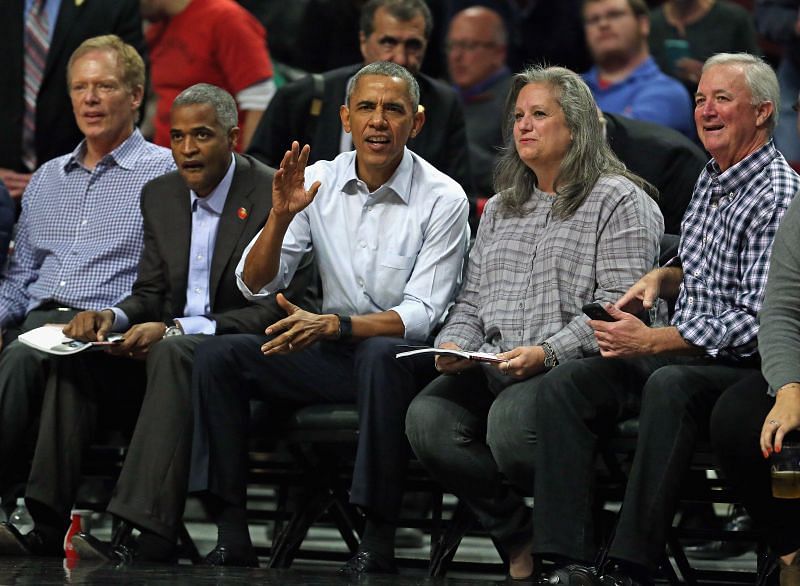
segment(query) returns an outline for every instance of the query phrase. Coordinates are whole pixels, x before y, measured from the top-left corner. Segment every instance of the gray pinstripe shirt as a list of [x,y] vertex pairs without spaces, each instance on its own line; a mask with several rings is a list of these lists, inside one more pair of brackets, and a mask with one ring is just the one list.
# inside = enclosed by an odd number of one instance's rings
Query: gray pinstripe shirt
[[560,361],[596,354],[598,349],[593,333],[581,311],[582,305],[590,301],[613,302],[656,263],[660,238],[663,232],[663,218],[655,202],[634,184],[620,176],[601,177],[578,211],[567,220],[553,219],[551,212],[554,198],[537,189],[525,205],[523,217],[503,217],[498,210],[499,194],[489,201],[484,211],[462,288],[436,343],[453,342],[464,349],[495,352],[549,341]]

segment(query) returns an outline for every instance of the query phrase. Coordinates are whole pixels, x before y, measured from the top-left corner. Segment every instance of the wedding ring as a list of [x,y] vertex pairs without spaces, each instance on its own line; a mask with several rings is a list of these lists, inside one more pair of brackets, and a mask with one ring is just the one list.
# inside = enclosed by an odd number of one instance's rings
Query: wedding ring
[[780,424],[780,422],[777,420],[773,419],[768,421],[768,423],[771,425],[779,426]]
[[288,344],[288,348],[291,352],[293,349],[293,345],[290,341]]
[[134,353],[133,352],[129,352],[129,357],[133,358],[132,357],[134,356]]

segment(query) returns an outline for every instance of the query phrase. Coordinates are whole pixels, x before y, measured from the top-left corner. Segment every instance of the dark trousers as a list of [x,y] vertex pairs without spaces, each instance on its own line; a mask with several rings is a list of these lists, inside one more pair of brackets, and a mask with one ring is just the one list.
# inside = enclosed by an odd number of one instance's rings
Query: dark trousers
[[[503,389],[497,397],[489,391],[486,378],[480,368],[474,368],[459,375],[442,375],[429,384],[410,404],[406,418],[406,433],[416,456],[436,480],[470,507],[498,545],[508,552],[532,539],[531,513],[521,496],[532,494],[536,434],[533,428],[537,377],[513,384]],[[512,489],[503,477],[519,489]]]
[[[25,495],[27,500],[32,500],[48,509],[47,521],[51,521],[54,515],[66,523],[74,503],[81,476],[81,469],[86,449],[95,435],[102,415],[104,427],[133,429],[145,384],[143,363],[125,358],[110,356],[101,351],[90,350],[79,354],[53,359],[46,383],[41,412],[39,431]],[[37,507],[30,509],[35,521],[41,521],[36,516]]]
[[592,513],[594,498],[595,462],[599,440],[612,432],[616,422],[632,414],[639,397],[641,406],[638,443],[615,536],[610,549],[610,556],[655,570],[664,553],[666,539],[676,507],[681,483],[688,470],[698,436],[707,430],[711,411],[720,393],[743,376],[743,367],[706,358],[657,356],[628,359],[589,358],[571,361],[557,367],[540,382],[537,395],[536,428],[539,438],[536,454],[537,472],[535,480],[534,533],[534,551],[541,554],[554,554],[590,563],[596,554]]
[[42,421],[26,496],[43,504],[60,516],[68,514],[79,482],[83,451],[93,436],[100,414],[116,419],[116,425],[134,429],[127,456],[108,508],[110,512],[140,528],[149,530],[175,541],[186,498],[192,428],[191,376],[194,348],[208,336],[188,335],[167,338],[153,345],[145,362],[113,357],[95,351],[58,360],[48,381],[42,413]]
[[713,448],[724,473],[754,520],[755,526],[777,555],[785,555],[800,549],[800,499],[777,499],[772,497],[769,460],[763,458],[760,449],[759,439],[761,430],[768,413],[775,403],[775,399],[767,394],[767,384],[760,373],[752,373],[725,391],[715,405],[711,419],[711,438]]
[[9,329],[4,336],[3,350],[0,354],[0,489],[4,488],[7,481],[12,475],[9,471],[20,469],[30,456],[29,447],[35,438],[35,421],[39,413],[50,366],[53,360],[51,356],[16,341],[17,335],[48,323],[68,323],[78,310],[60,311],[52,308],[51,310],[32,310],[19,327]]
[[192,387],[195,404],[195,425],[190,491],[208,491],[235,506],[244,506],[246,494],[249,399],[300,405],[319,403],[356,403],[359,411],[359,439],[350,500],[386,521],[395,521],[399,512],[408,454],[404,431],[405,412],[411,399],[435,374],[431,358],[396,360],[397,345],[408,343],[402,339],[380,337],[367,339],[355,344],[322,342],[292,354],[264,357],[259,348],[268,338],[254,335],[227,335],[205,341],[197,347]]

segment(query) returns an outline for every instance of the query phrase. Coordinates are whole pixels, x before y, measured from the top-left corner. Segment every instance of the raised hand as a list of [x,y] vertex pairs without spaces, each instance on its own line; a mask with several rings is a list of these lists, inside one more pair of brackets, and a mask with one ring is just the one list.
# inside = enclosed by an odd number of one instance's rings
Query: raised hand
[[279,168],[274,176],[272,190],[272,211],[275,215],[292,217],[310,204],[322,184],[316,180],[307,191],[305,187],[305,172],[310,152],[310,145],[305,145],[301,150],[298,142],[294,140],[290,150],[286,151]]

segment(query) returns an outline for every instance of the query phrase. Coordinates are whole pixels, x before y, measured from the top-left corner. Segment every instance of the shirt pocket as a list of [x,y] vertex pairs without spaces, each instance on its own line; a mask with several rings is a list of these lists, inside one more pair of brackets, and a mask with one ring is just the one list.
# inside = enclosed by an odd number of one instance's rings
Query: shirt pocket
[[381,308],[385,310],[397,305],[403,300],[403,293],[412,272],[417,256],[407,256],[390,253],[384,253],[379,257],[374,276],[372,291],[373,298]]

